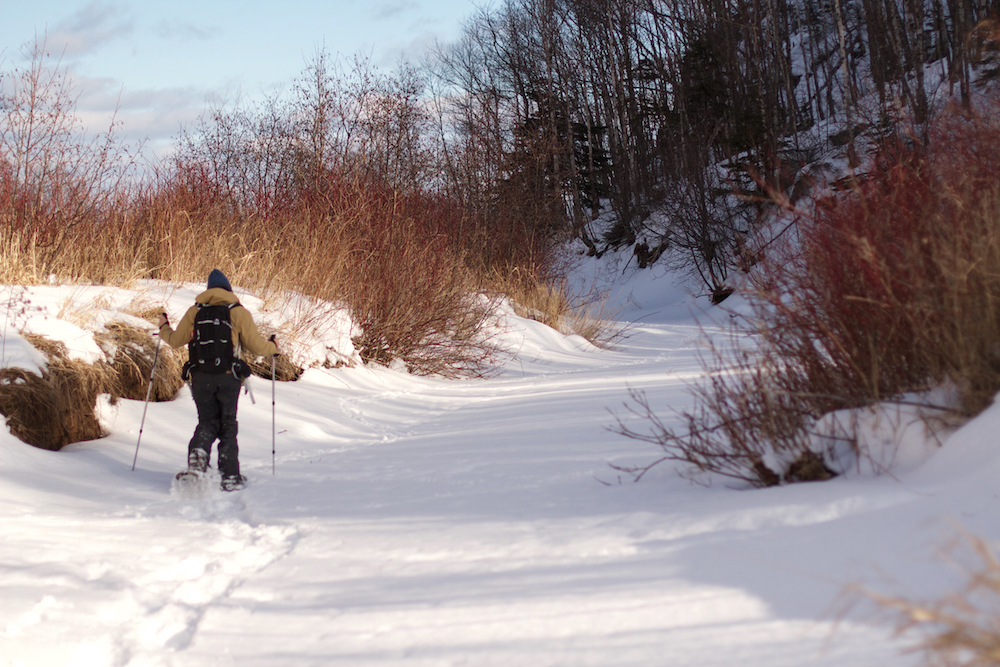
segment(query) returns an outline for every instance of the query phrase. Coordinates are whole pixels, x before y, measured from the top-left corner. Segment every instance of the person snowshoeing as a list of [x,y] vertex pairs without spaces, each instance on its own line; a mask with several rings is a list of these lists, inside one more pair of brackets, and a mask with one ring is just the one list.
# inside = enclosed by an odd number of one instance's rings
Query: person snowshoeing
[[196,297],[196,304],[187,310],[175,329],[170,326],[165,314],[160,315],[159,337],[174,349],[189,344],[189,361],[185,368],[185,375],[190,372],[191,392],[197,408],[198,424],[188,446],[188,470],[201,473],[207,471],[212,443],[218,440],[218,465],[224,491],[241,489],[247,480],[240,473],[237,438],[237,404],[242,383],[250,371],[238,357],[241,348],[260,356],[276,356],[278,351],[274,335],[270,340],[263,338],[248,311],[240,305],[226,276],[215,268],[208,277],[207,289]]

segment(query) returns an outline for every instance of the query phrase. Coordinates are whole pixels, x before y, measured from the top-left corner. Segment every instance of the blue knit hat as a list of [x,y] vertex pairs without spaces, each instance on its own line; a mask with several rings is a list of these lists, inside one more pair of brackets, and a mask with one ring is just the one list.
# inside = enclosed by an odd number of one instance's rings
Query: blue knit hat
[[232,292],[232,288],[226,276],[218,269],[213,269],[208,278],[207,287],[209,289],[220,287]]

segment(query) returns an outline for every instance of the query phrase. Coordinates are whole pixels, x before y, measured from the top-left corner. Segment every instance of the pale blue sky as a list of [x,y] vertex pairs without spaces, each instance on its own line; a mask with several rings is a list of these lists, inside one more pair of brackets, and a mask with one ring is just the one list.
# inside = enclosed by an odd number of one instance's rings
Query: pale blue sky
[[461,23],[485,3],[480,0],[293,0],[262,2],[255,0],[174,0],[170,2],[83,0],[4,0],[0,18],[0,48],[6,66],[21,59],[20,45],[46,35],[47,49],[70,70],[80,97],[77,110],[90,127],[106,126],[120,95],[119,117],[128,140],[149,137],[147,152],[161,152],[181,126],[199,117],[210,99],[233,99],[238,95],[256,99],[283,86],[287,88],[319,48],[348,57],[361,53],[369,55],[376,66],[390,69],[403,58],[414,60],[436,39],[447,42],[458,37]]

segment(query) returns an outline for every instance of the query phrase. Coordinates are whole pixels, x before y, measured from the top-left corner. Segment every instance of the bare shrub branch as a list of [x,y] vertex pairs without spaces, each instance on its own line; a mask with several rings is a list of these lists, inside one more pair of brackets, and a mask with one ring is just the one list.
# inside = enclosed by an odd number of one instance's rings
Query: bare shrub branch
[[[658,444],[667,453],[666,460],[683,461],[698,470],[739,478],[761,486],[799,478],[801,459],[824,455],[823,446],[812,443],[814,423],[824,414],[897,401],[943,386],[958,388],[957,404],[934,407],[921,401],[927,420],[939,420],[943,412],[968,418],[988,406],[1000,388],[1000,229],[996,224],[1000,217],[1000,125],[995,116],[951,111],[928,125],[924,143],[901,140],[880,151],[866,174],[817,202],[812,213],[786,207],[793,220],[777,219],[781,235],[754,272],[755,289],[746,294],[753,310],[733,335],[733,350],[711,349],[703,383],[692,389],[699,407],[680,415],[686,431],[669,429],[638,396],[638,414],[654,426],[645,436],[619,422],[618,433]],[[863,456],[855,431],[841,434]],[[739,339],[751,341],[749,350],[740,349]]]

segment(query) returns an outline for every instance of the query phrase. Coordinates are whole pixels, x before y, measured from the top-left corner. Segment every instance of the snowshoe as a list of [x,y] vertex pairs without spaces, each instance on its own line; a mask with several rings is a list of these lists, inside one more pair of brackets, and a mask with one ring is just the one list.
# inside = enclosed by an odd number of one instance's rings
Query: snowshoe
[[197,484],[203,475],[203,472],[195,470],[189,469],[178,472],[175,476],[175,480],[182,485],[192,485]]
[[193,470],[182,470],[176,474],[171,484],[171,494],[178,498],[191,500],[200,498],[205,496],[208,490],[208,483],[211,473],[207,472],[203,473]]
[[234,476],[228,476],[223,478],[221,482],[221,487],[223,491],[235,491],[243,489],[245,487],[247,480],[245,476],[239,475]]

